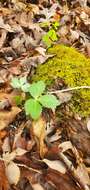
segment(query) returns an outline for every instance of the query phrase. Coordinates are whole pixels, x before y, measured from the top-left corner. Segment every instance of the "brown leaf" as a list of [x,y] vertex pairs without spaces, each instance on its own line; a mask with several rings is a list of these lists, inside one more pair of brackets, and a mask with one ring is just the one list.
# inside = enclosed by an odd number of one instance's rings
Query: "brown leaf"
[[87,128],[90,133],[90,119],[88,119],[87,124]]
[[41,118],[37,121],[35,121],[32,123],[32,127],[34,138],[37,139],[37,144],[39,148],[40,152],[40,156],[43,157],[46,152],[46,146],[44,142],[44,141],[46,134],[45,127],[46,129],[46,122],[44,118],[40,117]]
[[2,48],[6,38],[7,32],[3,29],[1,30],[0,31],[0,48]]
[[8,126],[13,120],[17,114],[21,111],[20,108],[13,106],[11,110],[9,111],[0,111],[0,130],[1,130]]
[[7,134],[6,130],[2,130],[1,132],[0,130],[0,139],[4,139],[5,138]]
[[3,153],[8,152],[10,152],[10,146],[9,137],[6,137],[4,140],[2,147]]
[[0,110],[9,110],[11,107],[10,103],[8,99],[2,99],[4,100],[0,100]]
[[33,187],[34,190],[44,190],[44,188],[39,184],[34,184]]
[[13,32],[13,31],[10,25],[9,24],[5,24],[3,19],[4,18],[0,17],[0,28],[4,29],[9,32]]
[[0,93],[0,110],[2,110],[9,107],[10,109],[10,106],[16,106],[15,100],[14,97],[17,96],[22,96],[21,93],[17,92],[19,91],[13,90],[12,93],[7,93],[3,92],[5,93],[1,92]]
[[57,95],[60,100],[60,103],[62,103],[70,101],[70,100],[72,96],[72,94],[68,92],[62,93],[63,92],[58,92]]
[[86,43],[86,48],[88,55],[89,58],[90,56],[90,43]]
[[18,166],[13,162],[10,162],[6,167],[6,173],[8,180],[10,184],[17,184],[20,178],[20,170]]
[[66,173],[66,169],[64,165],[61,161],[57,160],[53,160],[53,161],[47,159],[43,159],[44,162],[51,168],[55,170],[60,172],[61,173],[65,174]]
[[4,162],[2,161],[0,161],[0,190],[9,190],[9,185],[8,180],[5,173],[5,169]]
[[85,186],[89,186],[90,184],[90,179],[86,168],[84,164],[80,164],[75,171],[74,171],[76,176],[78,177],[80,181],[83,185],[85,188]]
[[81,188],[77,185],[73,179],[69,174],[70,173],[66,174],[61,174],[53,170],[49,169],[46,177],[47,180],[52,182],[52,183],[56,185],[57,189],[58,190],[81,190]]
[[2,16],[7,16],[11,14],[12,12],[12,10],[7,8],[2,7],[2,9],[0,6],[0,14],[4,15]]

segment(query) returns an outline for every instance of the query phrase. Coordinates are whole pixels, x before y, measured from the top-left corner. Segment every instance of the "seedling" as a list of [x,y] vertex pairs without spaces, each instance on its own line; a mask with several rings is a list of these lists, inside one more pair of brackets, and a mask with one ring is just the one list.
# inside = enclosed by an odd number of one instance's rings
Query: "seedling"
[[35,83],[33,83],[30,85],[24,77],[23,77],[19,79],[17,78],[13,78],[11,82],[11,86],[17,89],[20,89],[26,93],[28,93],[28,96],[25,97],[27,97],[24,104],[24,107],[26,115],[29,115],[33,118],[31,119],[37,120],[40,116],[44,107],[47,108],[54,110],[56,109],[56,108],[60,103],[56,97],[56,96],[46,93],[45,92],[46,85],[45,84],[43,81],[39,81]]
[[13,77],[11,83],[11,85],[13,88],[20,89],[25,92],[28,92],[30,85],[27,81],[26,76],[25,77],[21,77],[20,79],[16,77]]
[[42,41],[43,39],[43,41],[47,46],[48,48],[52,46],[50,45],[54,44],[52,43],[58,40],[58,38],[55,30],[54,29],[50,29],[47,34],[44,35]]
[[52,43],[58,40],[58,36],[56,31],[57,31],[59,26],[59,22],[54,22],[53,24],[52,22],[52,26],[50,30],[44,35],[42,39],[45,44],[46,44],[48,48],[52,46],[50,45],[54,44]]

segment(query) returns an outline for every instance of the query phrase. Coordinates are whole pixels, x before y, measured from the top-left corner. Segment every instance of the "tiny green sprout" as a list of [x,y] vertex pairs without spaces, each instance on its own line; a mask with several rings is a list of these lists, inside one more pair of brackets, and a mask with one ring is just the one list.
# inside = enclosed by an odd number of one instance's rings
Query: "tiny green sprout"
[[46,44],[48,48],[52,46],[50,45],[54,44],[52,43],[58,40],[58,36],[56,31],[57,31],[59,26],[60,26],[59,22],[55,21],[57,22],[53,22],[51,25],[51,27],[47,33],[42,37],[42,41]]
[[47,32],[48,33],[44,35],[42,39],[45,44],[46,44],[48,48],[52,46],[50,45],[54,44],[52,43],[58,40],[58,37],[56,31],[52,28]]
[[[57,100],[56,96],[48,94],[48,93],[46,94],[45,92],[46,86],[44,82],[43,81],[39,81],[35,83],[32,83],[31,85],[25,80],[26,81],[22,80],[21,80],[17,78],[12,78],[11,84],[13,88],[15,88],[19,89],[19,88],[26,93],[28,93],[28,96],[25,97],[29,97],[25,100],[24,107],[26,115],[32,116],[31,117],[32,119],[37,120],[40,116],[44,107],[47,108],[52,109],[52,110],[56,109],[56,107],[60,105],[60,103],[58,99]],[[24,89],[23,86],[23,85],[26,85]],[[24,81],[22,83],[22,85],[20,81]],[[27,85],[27,90],[26,88]]]

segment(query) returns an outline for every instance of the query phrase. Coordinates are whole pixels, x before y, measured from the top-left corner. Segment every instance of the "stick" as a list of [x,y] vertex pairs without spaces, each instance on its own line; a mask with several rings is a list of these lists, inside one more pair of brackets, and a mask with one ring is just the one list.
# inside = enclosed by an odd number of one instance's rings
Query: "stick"
[[54,94],[60,93],[69,92],[70,91],[82,89],[90,89],[90,86],[76,86],[78,87],[69,88],[60,90],[50,91],[48,93],[53,94],[56,93]]

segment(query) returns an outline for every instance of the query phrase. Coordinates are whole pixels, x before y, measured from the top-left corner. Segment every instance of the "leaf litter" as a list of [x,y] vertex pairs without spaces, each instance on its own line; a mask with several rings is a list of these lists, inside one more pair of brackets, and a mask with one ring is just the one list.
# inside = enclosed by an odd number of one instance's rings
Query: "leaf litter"
[[[53,57],[54,55],[47,54],[46,45],[42,39],[52,28],[53,23],[58,22],[59,26],[56,32],[58,38],[52,44],[59,43],[67,44],[74,47],[90,58],[90,1],[79,0],[75,1],[37,0],[38,1],[30,0],[31,1],[23,0],[14,0],[8,1],[1,0],[0,5],[0,190],[28,190],[26,189],[34,190],[46,190],[50,189],[55,190],[90,190],[90,117],[85,120],[69,111],[67,103],[71,98],[72,94],[71,92],[57,93],[57,97],[61,100],[61,106],[56,110],[57,114],[46,110],[37,122],[30,119],[26,117],[24,111],[20,108],[18,108],[13,97],[18,94],[18,90],[13,90],[10,84],[12,77],[25,77],[30,81],[37,66],[44,63],[48,59]],[[62,86],[66,87],[63,81],[56,80],[55,84],[48,90],[58,90]],[[19,95],[24,98],[25,94],[20,92]]]

